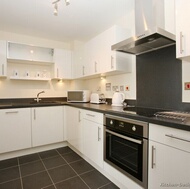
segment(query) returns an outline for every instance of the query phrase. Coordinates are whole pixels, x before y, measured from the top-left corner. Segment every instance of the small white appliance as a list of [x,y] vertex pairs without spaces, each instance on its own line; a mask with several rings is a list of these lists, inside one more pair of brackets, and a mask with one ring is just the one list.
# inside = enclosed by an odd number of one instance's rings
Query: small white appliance
[[118,91],[116,91],[113,96],[112,99],[112,106],[123,106],[123,102],[125,99],[125,95],[122,93]]
[[88,90],[70,90],[68,91],[67,92],[67,102],[89,102],[90,100],[90,91]]
[[90,103],[99,104],[104,104],[106,101],[106,99],[103,93],[100,94],[96,93],[92,93],[90,99]]

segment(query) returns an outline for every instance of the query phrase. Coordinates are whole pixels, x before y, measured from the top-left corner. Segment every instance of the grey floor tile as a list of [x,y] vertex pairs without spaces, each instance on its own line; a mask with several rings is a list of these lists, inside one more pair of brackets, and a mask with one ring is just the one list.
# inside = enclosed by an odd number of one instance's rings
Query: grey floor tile
[[57,184],[56,183],[56,188],[59,189],[89,189],[85,183],[78,177],[74,177],[74,178],[69,179],[65,181],[61,182]]
[[119,187],[118,187],[114,184],[112,183],[110,183],[104,186],[99,188],[100,189],[119,189]]
[[109,183],[111,182],[106,178],[106,177],[96,170],[93,170],[93,171],[86,173],[82,175],[80,175],[81,177],[87,184],[91,189],[96,189]]
[[42,159],[50,158],[51,157],[58,156],[59,155],[57,151],[55,150],[51,150],[47,151],[41,152],[39,154]]
[[21,181],[22,180],[18,179],[16,180],[15,180],[1,184],[0,185],[0,189],[22,189],[21,182]]
[[62,154],[62,157],[69,163],[71,163],[82,159],[77,153],[73,152],[72,153],[66,154]]
[[52,169],[48,170],[49,173],[54,183],[56,183],[72,177],[76,176],[76,173],[71,169],[69,165],[65,165]]
[[89,171],[94,170],[94,167],[92,166],[84,160],[82,159],[73,163],[70,163],[70,166],[79,174],[81,174]]
[[40,159],[40,158],[38,154],[36,153],[34,154],[22,156],[18,158],[19,160],[19,164],[31,163],[30,162],[41,160]]
[[65,147],[64,147],[56,149],[60,154],[65,154],[69,153],[74,152],[72,149],[67,146]]
[[0,183],[15,179],[19,178],[20,177],[19,172],[19,170],[18,165],[17,167],[13,167],[1,170],[0,171]]
[[23,188],[26,189],[40,189],[44,187],[49,186],[53,184],[50,179],[49,176],[46,171],[39,173],[28,176],[22,178],[23,184]]
[[56,157],[47,158],[49,159],[44,159],[43,162],[45,165],[46,169],[48,169],[63,165],[67,164],[65,160],[60,156],[54,156]]
[[1,160],[0,163],[0,169],[3,169],[8,168],[14,166],[18,166],[18,162],[17,158],[11,158],[13,159]]
[[56,189],[54,185],[52,185],[48,186],[41,189]]
[[40,172],[45,170],[45,169],[42,162],[40,161],[37,161],[33,162],[21,165],[20,168],[22,177],[25,176],[36,173]]

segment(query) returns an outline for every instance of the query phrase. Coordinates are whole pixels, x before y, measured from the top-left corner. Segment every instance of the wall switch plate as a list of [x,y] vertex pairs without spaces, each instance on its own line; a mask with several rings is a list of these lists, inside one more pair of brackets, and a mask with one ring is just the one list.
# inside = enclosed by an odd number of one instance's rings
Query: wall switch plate
[[190,82],[185,82],[184,85],[184,90],[190,90]]
[[122,84],[120,87],[120,91],[124,91],[124,86]]

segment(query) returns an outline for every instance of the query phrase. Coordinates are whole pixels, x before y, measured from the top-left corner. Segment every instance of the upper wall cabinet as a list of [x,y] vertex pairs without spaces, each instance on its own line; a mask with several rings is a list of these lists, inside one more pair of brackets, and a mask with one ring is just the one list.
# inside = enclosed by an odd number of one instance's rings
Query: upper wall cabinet
[[16,43],[8,42],[8,50],[7,57],[8,61],[15,62],[16,62],[23,63],[21,62],[27,63],[25,62],[34,63],[53,63],[53,54],[54,50],[52,48],[40,47],[30,45],[20,44]]
[[19,80],[26,80],[47,81],[51,80],[52,75],[53,59],[53,55],[54,49],[45,47],[39,47],[30,45],[14,43],[12,42],[7,42],[7,75],[10,76],[10,79]]
[[131,72],[132,57],[133,55],[128,54],[114,51],[110,50],[112,45],[130,37],[131,33],[130,35],[127,29],[115,25],[101,34],[99,36],[99,42],[100,40],[99,49],[99,53],[100,61],[103,63],[102,72],[108,74],[124,73],[128,73]]
[[82,60],[83,60],[81,65],[81,62],[79,66],[78,62],[73,63],[78,66],[81,74],[74,74],[74,77],[96,77],[103,74],[104,75],[116,74],[123,73],[131,72],[132,57],[133,56],[128,54],[114,51],[111,50],[111,46],[116,43],[129,37],[130,36],[129,32],[125,29],[119,26],[115,25],[109,29],[90,40],[86,43],[84,44],[84,48]]
[[183,59],[189,61],[190,61],[190,21],[189,23],[190,14],[189,9],[190,5],[190,1],[188,0],[175,0],[176,6],[175,4],[176,10],[176,54],[177,58]]
[[53,60],[55,64],[54,65],[54,79],[72,79],[72,52],[70,50],[58,49],[54,49],[54,53]]
[[0,77],[6,77],[7,71],[7,58],[6,60],[7,52],[7,45],[6,41],[0,41]]

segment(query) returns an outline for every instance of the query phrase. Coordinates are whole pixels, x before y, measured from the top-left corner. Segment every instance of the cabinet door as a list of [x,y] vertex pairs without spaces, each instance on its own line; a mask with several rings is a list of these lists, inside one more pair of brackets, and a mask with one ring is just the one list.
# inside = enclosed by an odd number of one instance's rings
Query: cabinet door
[[176,0],[176,6],[175,4],[176,10],[176,52],[177,58],[186,58],[190,60],[190,23],[189,24],[190,11],[189,13],[190,1],[188,0]]
[[83,122],[83,141],[84,155],[86,156],[94,162],[99,166],[102,168],[103,168],[103,125],[97,123],[84,119]]
[[82,110],[77,108],[71,107],[66,107],[65,112],[65,125],[67,129],[67,137],[68,143],[69,143],[78,150],[78,151],[83,152],[83,148],[82,141],[83,137],[82,136]]
[[37,146],[49,144],[63,141],[63,107],[59,106],[55,107],[44,107],[32,108],[32,146]]
[[0,127],[0,153],[8,152],[12,151],[19,150],[32,147],[31,146],[31,109],[29,108],[25,108],[21,109],[12,109],[0,110],[0,118],[1,122]]
[[155,189],[161,189],[159,188],[167,189],[180,188],[184,189],[189,187],[190,171],[190,153],[185,151],[180,150],[176,148],[171,147],[156,142],[150,141],[149,144],[149,165],[148,188],[150,189],[154,188]]
[[0,41],[0,77],[6,76],[7,70],[7,56],[6,58],[7,52],[7,45],[6,41]]
[[68,50],[60,49],[55,49],[54,52],[54,64],[55,62],[54,69],[54,77],[57,78],[71,79],[72,77],[72,52]]

